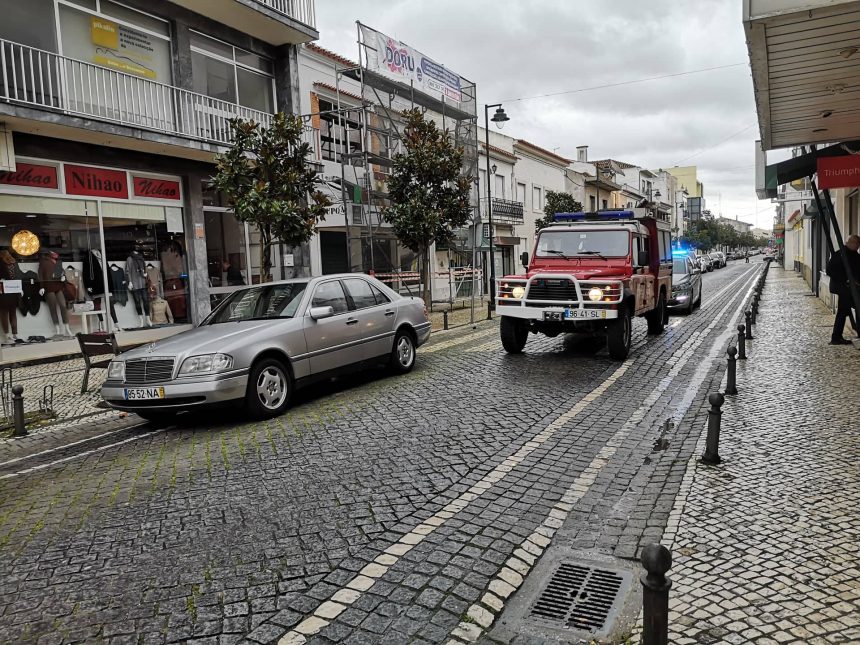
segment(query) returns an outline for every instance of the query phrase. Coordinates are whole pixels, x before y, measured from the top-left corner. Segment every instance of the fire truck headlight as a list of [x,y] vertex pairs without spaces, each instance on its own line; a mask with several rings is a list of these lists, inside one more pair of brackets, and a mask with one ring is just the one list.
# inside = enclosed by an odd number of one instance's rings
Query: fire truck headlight
[[594,287],[589,290],[588,295],[589,299],[595,302],[599,301],[603,298],[604,294],[603,290],[597,287]]
[[525,295],[525,288],[521,286],[514,286],[511,292],[513,298],[518,299],[522,299]]

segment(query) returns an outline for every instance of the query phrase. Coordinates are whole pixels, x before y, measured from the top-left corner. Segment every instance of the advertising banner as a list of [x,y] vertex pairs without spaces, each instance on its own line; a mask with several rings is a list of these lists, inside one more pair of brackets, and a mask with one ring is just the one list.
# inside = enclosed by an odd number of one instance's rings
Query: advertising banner
[[59,189],[58,170],[56,166],[18,162],[16,171],[12,172],[5,171],[0,173],[0,184],[44,190],[55,190]]
[[849,155],[851,156],[827,157],[817,159],[818,185],[820,189],[860,187],[860,156]]
[[406,44],[375,30],[362,26],[365,42],[368,46],[376,49],[375,53],[369,50],[367,64],[368,68],[390,79],[413,86],[417,90],[437,98],[445,98],[459,103],[463,101],[461,77]]
[[153,38],[145,33],[97,16],[92,16],[90,20],[90,29],[92,42],[95,48],[94,63],[121,72],[154,80],[158,79],[154,64],[154,56],[156,48]]

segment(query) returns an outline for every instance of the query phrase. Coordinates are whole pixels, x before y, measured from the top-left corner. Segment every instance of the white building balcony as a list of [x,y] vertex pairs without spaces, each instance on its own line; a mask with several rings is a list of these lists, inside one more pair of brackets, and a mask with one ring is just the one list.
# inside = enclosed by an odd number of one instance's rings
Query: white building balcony
[[[235,118],[254,121],[266,127],[272,123],[271,114],[67,57],[0,39],[0,102],[29,110],[24,115],[19,108],[2,117],[22,131],[52,132],[58,129],[85,129],[94,138],[92,120],[117,127],[110,134],[138,140],[147,138],[147,131],[152,142],[195,149],[201,154],[210,155],[227,147],[231,139],[230,121]],[[318,157],[317,146],[311,127],[307,127],[302,140],[311,145],[313,158]],[[37,128],[20,127],[22,121],[37,122]],[[82,135],[73,138],[84,141],[90,139]],[[66,122],[61,115],[69,117]]]
[[273,45],[298,44],[310,42],[318,39],[319,35],[316,29],[315,0],[170,0],[176,4],[221,23],[240,28],[242,32],[256,37]]

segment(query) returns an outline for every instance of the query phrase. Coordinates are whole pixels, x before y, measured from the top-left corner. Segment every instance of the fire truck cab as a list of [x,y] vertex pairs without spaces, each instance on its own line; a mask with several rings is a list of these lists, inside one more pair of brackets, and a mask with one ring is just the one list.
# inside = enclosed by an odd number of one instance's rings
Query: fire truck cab
[[501,341],[508,353],[522,353],[530,332],[554,337],[562,333],[575,333],[606,336],[609,355],[616,360],[626,360],[631,347],[632,319],[636,316],[647,318],[649,334],[660,334],[668,321],[667,302],[672,292],[672,261],[670,223],[643,209],[603,211],[592,213],[563,213],[555,215],[555,223],[537,233],[532,258],[523,253],[526,275],[512,275],[501,278],[497,284],[496,311],[500,318]]

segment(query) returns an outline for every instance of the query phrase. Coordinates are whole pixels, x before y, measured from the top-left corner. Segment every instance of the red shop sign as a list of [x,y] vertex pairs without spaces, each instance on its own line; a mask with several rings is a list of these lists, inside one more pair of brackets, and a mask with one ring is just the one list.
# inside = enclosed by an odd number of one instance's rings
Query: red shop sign
[[180,200],[180,185],[179,181],[133,176],[133,191],[135,197],[153,199]]
[[67,164],[63,167],[67,194],[88,196],[107,197],[127,199],[129,195],[126,172],[85,166]]
[[860,187],[860,156],[849,155],[850,156],[826,157],[817,159],[818,185],[820,189]]
[[13,172],[6,171],[0,172],[0,184],[26,187],[30,188],[53,189],[55,190],[59,188],[57,167],[53,166],[42,165],[18,162],[16,165],[17,170]]

